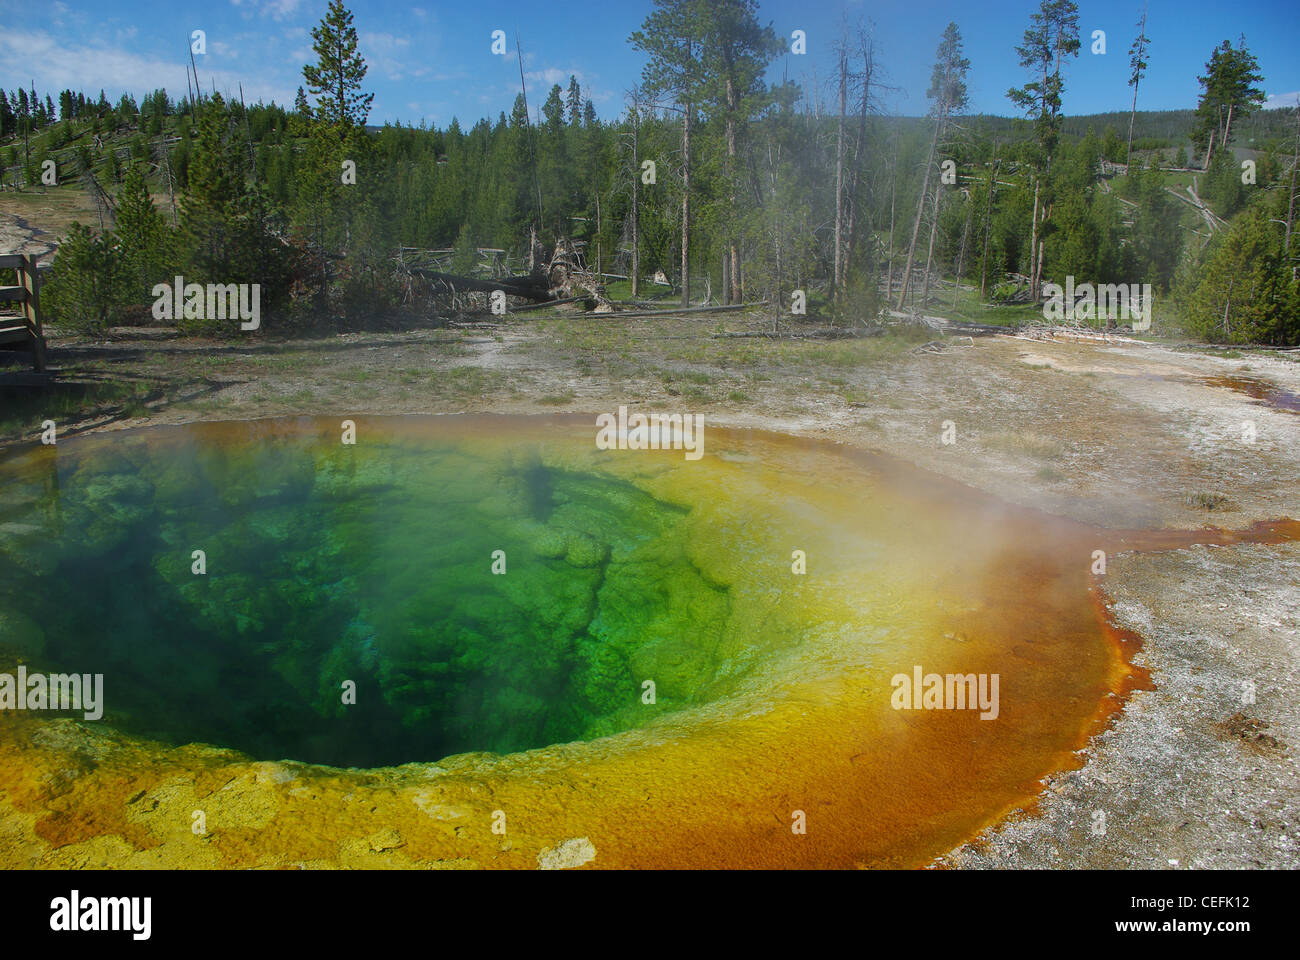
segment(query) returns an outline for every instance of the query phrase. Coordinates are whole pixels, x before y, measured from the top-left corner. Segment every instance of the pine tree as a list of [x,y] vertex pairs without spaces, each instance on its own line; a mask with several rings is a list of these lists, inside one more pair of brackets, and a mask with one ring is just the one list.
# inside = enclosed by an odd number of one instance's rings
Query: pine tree
[[578,126],[582,120],[582,109],[583,103],[580,86],[575,76],[571,75],[567,95],[567,103],[568,121],[571,126]]
[[1273,221],[1283,212],[1283,198],[1277,193],[1261,193],[1214,243],[1201,263],[1195,264],[1183,278],[1180,293],[1187,322],[1195,334],[1217,342],[1260,343],[1283,346],[1300,344],[1300,288],[1285,257],[1283,235]]
[[701,100],[709,112],[722,115],[726,157],[724,175],[728,183],[727,205],[721,215],[729,235],[727,249],[729,288],[724,294],[725,300],[740,302],[742,286],[741,261],[739,252],[741,179],[740,156],[741,139],[750,119],[771,102],[763,77],[765,70],[783,48],[770,25],[763,27],[757,19],[758,6],[755,0],[715,0],[703,6],[704,42],[700,51],[703,70]]
[[528,113],[524,98],[522,93],[516,95],[510,116],[509,123],[512,128],[522,128],[529,126],[529,120]]
[[361,92],[361,83],[368,71],[365,62],[357,50],[358,39],[351,12],[346,9],[341,0],[331,0],[326,17],[312,30],[313,48],[319,59],[317,63],[303,66],[303,74],[310,92],[317,97],[317,115],[320,120],[338,126],[365,127],[374,94]]
[[562,88],[557,84],[552,86],[548,96],[543,105],[542,110],[548,132],[557,133],[564,125],[564,106],[562,98]]
[[122,280],[124,284],[124,299],[131,303],[144,303],[154,284],[167,278],[163,260],[167,229],[161,215],[154,206],[143,171],[144,164],[137,162],[131,164],[125,174],[116,202],[116,233],[122,252]]
[[1080,45],[1077,4],[1069,0],[1041,0],[1040,10],[1031,15],[1031,23],[1024,33],[1022,44],[1015,48],[1020,64],[1035,78],[1022,87],[1009,89],[1007,97],[1036,121],[1036,133],[1040,154],[1036,159],[1040,175],[1035,178],[1034,204],[1031,220],[1029,261],[1031,299],[1037,302],[1043,266],[1040,251],[1043,242],[1038,234],[1047,229],[1047,211],[1051,206],[1045,197],[1040,205],[1041,181],[1049,170],[1060,134],[1063,81],[1061,74],[1064,58],[1078,55]]
[[1138,24],[1138,35],[1130,48],[1130,72],[1129,85],[1134,88],[1125,165],[1131,163],[1131,153],[1138,92],[1138,87],[1149,64],[1146,59],[1147,51],[1150,41],[1145,32],[1147,9],[1145,3],[1142,16]]
[[690,248],[692,176],[691,139],[705,75],[702,59],[707,38],[708,3],[704,0],[654,0],[655,9],[647,17],[641,29],[631,35],[629,42],[647,55],[649,59],[643,71],[645,89],[653,97],[668,95],[675,101],[682,116],[681,166],[682,170],[681,245],[681,304],[686,307],[690,301]]
[[244,192],[243,173],[245,160],[230,137],[229,118],[223,97],[218,92],[204,101],[187,169],[187,189],[182,205],[182,228],[188,243],[191,261],[202,281],[232,282],[236,280],[232,269],[239,201]]
[[59,253],[42,294],[42,300],[51,317],[76,329],[98,330],[118,321],[121,311],[121,268],[119,250],[110,231],[95,235],[86,227],[74,221],[65,241],[60,245]]
[[1222,149],[1231,145],[1233,120],[1247,116],[1265,101],[1264,91],[1256,86],[1264,78],[1258,71],[1258,62],[1245,46],[1245,38],[1241,37],[1236,49],[1226,40],[1215,50],[1206,66],[1206,74],[1197,78],[1203,90],[1196,111],[1197,125],[1193,132],[1192,141],[1206,152],[1206,170],[1216,146]]

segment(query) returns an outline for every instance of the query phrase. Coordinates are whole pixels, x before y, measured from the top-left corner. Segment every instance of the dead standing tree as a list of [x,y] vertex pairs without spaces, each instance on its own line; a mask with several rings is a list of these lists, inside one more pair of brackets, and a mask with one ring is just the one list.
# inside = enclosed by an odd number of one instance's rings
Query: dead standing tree
[[630,115],[632,120],[631,143],[632,176],[631,181],[632,188],[630,221],[631,231],[631,294],[634,299],[639,296],[640,256],[639,215],[639,188],[642,176],[640,156],[640,103],[642,95],[640,88],[634,85],[630,93],[631,103]]
[[[920,300],[923,310],[928,301],[934,256],[934,252],[941,207],[941,201],[945,193],[943,186],[949,185],[942,176],[934,192],[934,202],[930,217],[929,226],[930,230],[925,271],[923,275],[922,290]],[[964,188],[960,188],[956,180],[955,167],[953,171],[954,179],[951,185],[962,190],[965,197]],[[956,125],[951,123],[950,128],[961,129]],[[963,237],[963,251],[966,237]]]
[[[863,221],[867,219],[866,232],[871,232],[870,216],[871,204],[862,194],[864,184],[871,190],[870,181],[863,174],[868,117],[877,111],[872,91],[895,89],[878,82],[874,52],[874,27],[858,23],[855,52],[862,61],[861,73],[849,69],[850,53],[847,28],[843,28],[836,52],[839,77],[838,86],[839,107],[835,143],[835,200],[834,204],[832,266],[833,289],[837,295],[848,285],[851,266],[863,229]],[[848,126],[848,104],[851,94],[857,102],[856,129],[850,136]],[[865,211],[866,216],[859,216],[859,211]]]
[[[858,30],[858,51],[862,60],[862,72],[852,76],[859,88],[858,128],[855,139],[847,198],[844,264],[846,282],[849,265],[853,263],[858,241],[863,232],[863,220],[867,218],[866,233],[871,233],[873,226],[870,217],[874,202],[874,187],[869,180],[867,186],[870,195],[867,199],[862,196],[863,160],[868,131],[867,124],[869,114],[875,113],[876,102],[872,97],[872,87],[888,92],[898,89],[881,83],[877,79],[877,66],[874,55],[874,24],[864,26],[860,24]],[[868,215],[864,218],[857,216],[859,209],[864,209]]]
[[934,193],[931,238],[931,257],[938,206],[938,193],[942,186],[933,176],[936,152],[946,130],[951,114],[964,108],[967,101],[965,77],[970,62],[961,56],[962,44],[960,33],[955,23],[950,22],[945,30],[938,48],[930,86],[926,96],[933,101],[934,127],[906,261],[896,307],[899,312],[903,309],[909,289],[916,248],[929,190],[934,180]]

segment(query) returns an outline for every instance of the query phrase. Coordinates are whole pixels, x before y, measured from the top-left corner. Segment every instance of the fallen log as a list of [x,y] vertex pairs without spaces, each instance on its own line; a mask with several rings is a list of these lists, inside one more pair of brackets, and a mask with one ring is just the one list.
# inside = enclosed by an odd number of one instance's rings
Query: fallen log
[[583,295],[584,296],[576,296],[562,299],[548,300],[508,310],[507,314],[519,313],[540,310],[545,308],[571,304],[577,302],[591,300],[591,297]]
[[628,312],[617,312],[607,315],[625,319],[636,319],[706,313],[723,313],[740,311],[768,305],[766,300],[754,303],[719,306],[711,306]]
[[444,273],[421,268],[412,268],[411,272],[426,279],[441,282],[454,289],[490,293],[500,290],[506,294],[536,301],[548,301],[554,298],[546,281],[538,278],[526,277],[483,279]]
[[945,332],[954,332],[967,335],[996,335],[1016,332],[1020,326],[985,324],[966,321],[954,321],[943,317],[902,313],[898,311],[891,310],[886,313],[891,318],[921,323],[933,329]]
[[711,335],[713,339],[737,338],[790,339],[852,339],[873,337],[884,335],[885,327],[865,327],[854,327],[798,329],[724,332]]

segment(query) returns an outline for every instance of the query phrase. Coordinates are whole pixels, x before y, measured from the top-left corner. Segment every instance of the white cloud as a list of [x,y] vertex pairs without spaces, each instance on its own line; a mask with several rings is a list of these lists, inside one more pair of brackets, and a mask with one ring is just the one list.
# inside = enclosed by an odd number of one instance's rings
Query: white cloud
[[257,0],[230,0],[233,6],[246,10],[245,17],[250,17],[259,12],[264,16],[268,16],[277,21],[282,21],[295,15],[302,4],[302,0],[261,0],[260,4]]
[[1295,92],[1276,94],[1269,94],[1263,106],[1264,109],[1273,109],[1287,107],[1294,107],[1300,104],[1300,90]]
[[263,10],[271,15],[277,21],[283,20],[294,15],[300,6],[301,0],[266,0],[263,6]]
[[419,77],[428,72],[428,67],[422,66],[408,67],[401,56],[410,49],[410,38],[386,33],[365,33],[359,35],[358,47],[369,68],[378,70],[388,79],[396,81],[409,75]]
[[[144,93],[165,85],[174,98],[185,91],[186,63],[132,53],[118,48],[74,43],[46,32],[8,29],[0,33],[0,61],[23,62],[30,65],[38,88],[85,90],[88,94],[103,88],[114,102],[123,91]],[[283,104],[292,103],[294,92],[273,82],[226,70],[207,69],[200,63],[199,74],[205,90],[210,90],[214,82],[219,92],[237,95],[241,81],[248,101],[273,99]]]
[[528,81],[540,83],[548,87],[558,84],[566,89],[570,76],[576,76],[581,85],[583,78],[582,72],[575,70],[565,70],[557,68],[547,68],[539,71],[526,71],[525,76]]
[[409,47],[410,41],[408,37],[399,37],[391,34],[370,32],[359,35],[359,43],[361,47],[373,49],[382,53],[391,53],[403,48]]

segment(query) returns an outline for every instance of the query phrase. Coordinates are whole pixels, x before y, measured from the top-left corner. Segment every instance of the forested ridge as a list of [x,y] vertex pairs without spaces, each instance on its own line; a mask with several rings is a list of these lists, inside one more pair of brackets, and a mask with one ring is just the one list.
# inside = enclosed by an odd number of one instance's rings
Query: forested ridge
[[[1081,45],[1075,3],[1044,0],[1023,29],[1008,29],[1007,48],[1024,66],[1025,86],[1008,92],[1009,117],[969,116],[964,83],[980,66],[966,59],[956,23],[935,35],[936,58],[925,117],[886,116],[881,109],[888,63],[865,22],[832,39],[837,72],[821,90],[765,79],[787,48],[752,1],[654,0],[642,28],[626,40],[649,61],[618,117],[600,119],[575,79],[526,109],[522,94],[509,114],[436,128],[369,126],[365,74],[350,13],[334,0],[313,35],[318,61],[307,65],[295,105],[247,104],[237,94],[155,91],[142,98],[17,89],[0,92],[0,162],[6,191],[87,190],[97,217],[69,231],[51,273],[45,303],[54,321],[85,329],[148,321],[153,285],[183,274],[188,283],[260,283],[266,333],[379,325],[427,308],[401,266],[401,248],[452,249],[456,272],[475,272],[482,248],[499,249],[514,269],[525,269],[533,239],[548,247],[565,238],[584,242],[587,265],[598,273],[639,279],[633,294],[645,296],[658,272],[681,303],[764,301],[787,312],[795,289],[831,319],[874,319],[883,312],[945,313],[1006,323],[1000,305],[1037,309],[1046,283],[1150,284],[1156,293],[1156,331],[1224,342],[1300,344],[1300,243],[1294,237],[1300,122],[1296,108],[1261,111],[1263,81],[1244,37],[1206,51],[1207,63],[1185,65],[1201,79],[1201,101],[1186,111],[1141,112],[1141,79],[1161,48],[1141,22],[1133,30],[1133,106],[1090,117],[1064,116],[1061,97]],[[238,327],[181,318],[200,333],[233,334]]]

